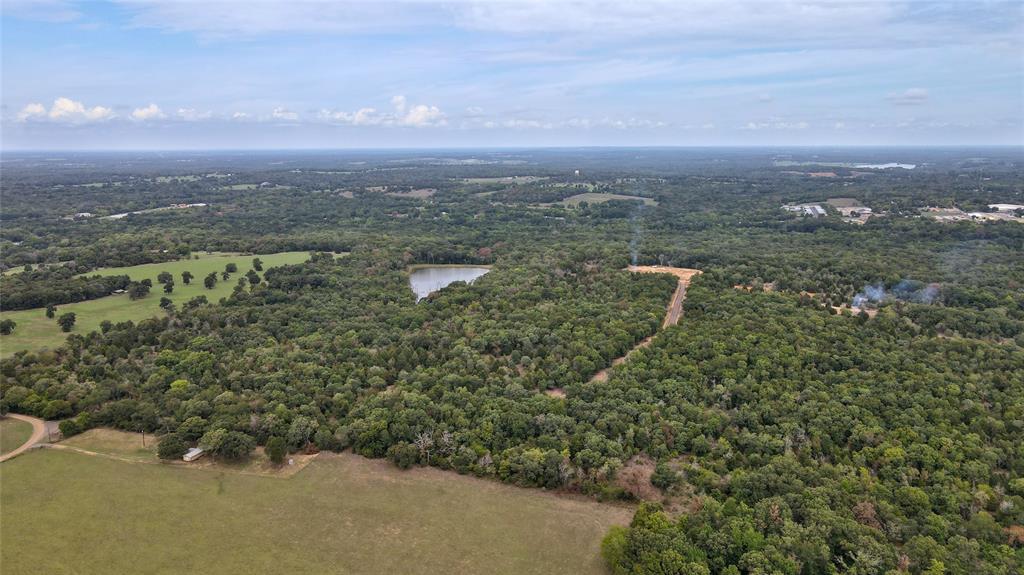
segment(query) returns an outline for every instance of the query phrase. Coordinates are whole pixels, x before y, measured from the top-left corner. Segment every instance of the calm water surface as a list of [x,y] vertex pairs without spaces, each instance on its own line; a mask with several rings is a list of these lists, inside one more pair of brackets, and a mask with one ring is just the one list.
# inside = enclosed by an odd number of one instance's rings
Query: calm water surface
[[417,297],[418,301],[456,281],[463,281],[470,284],[476,279],[491,270],[487,268],[479,267],[458,267],[438,266],[436,267],[420,267],[412,271],[410,275],[410,284]]

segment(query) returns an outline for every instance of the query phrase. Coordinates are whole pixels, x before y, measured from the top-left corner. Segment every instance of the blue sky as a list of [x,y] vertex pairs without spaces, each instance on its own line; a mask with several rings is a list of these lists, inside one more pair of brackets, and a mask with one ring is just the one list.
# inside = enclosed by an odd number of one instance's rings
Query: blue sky
[[406,2],[94,0],[2,0],[2,144],[5,149],[145,149],[640,145],[893,145],[1024,144],[1024,1],[822,1],[581,1],[569,0]]

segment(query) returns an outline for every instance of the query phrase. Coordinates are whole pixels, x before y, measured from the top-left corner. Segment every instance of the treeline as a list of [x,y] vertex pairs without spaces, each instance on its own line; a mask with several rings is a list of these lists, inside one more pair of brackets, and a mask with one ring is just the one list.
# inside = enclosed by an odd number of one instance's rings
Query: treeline
[[127,289],[131,281],[128,275],[77,277],[76,266],[58,266],[49,268],[18,272],[4,276],[2,280],[2,298],[0,298],[0,310],[7,311],[40,308],[48,306],[77,302],[108,296],[118,290]]

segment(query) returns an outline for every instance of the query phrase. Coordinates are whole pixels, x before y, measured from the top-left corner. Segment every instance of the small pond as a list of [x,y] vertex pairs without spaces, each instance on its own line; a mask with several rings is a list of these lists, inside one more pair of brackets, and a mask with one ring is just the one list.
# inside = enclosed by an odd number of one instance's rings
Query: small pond
[[412,269],[410,273],[410,284],[419,301],[430,294],[458,281],[469,283],[490,271],[490,268],[475,266],[449,266],[419,266]]

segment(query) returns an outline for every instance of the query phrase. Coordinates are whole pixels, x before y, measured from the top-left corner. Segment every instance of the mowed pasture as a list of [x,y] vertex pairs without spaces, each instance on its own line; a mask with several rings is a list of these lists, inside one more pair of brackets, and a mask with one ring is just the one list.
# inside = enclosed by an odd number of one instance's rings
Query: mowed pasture
[[[253,257],[260,257],[264,270],[276,266],[300,263],[308,259],[308,252],[284,252],[275,254],[249,255],[219,253],[197,254],[199,259],[184,259],[170,262],[114,268],[103,268],[85,275],[127,275],[133,280],[151,279],[154,285],[146,297],[132,301],[127,294],[117,294],[87,301],[58,305],[57,316],[69,312],[76,313],[76,323],[71,333],[83,334],[99,329],[101,321],[108,320],[115,323],[128,320],[138,321],[165,313],[158,307],[161,297],[167,297],[179,306],[197,296],[204,295],[212,304],[231,294],[239,278],[252,268]],[[43,308],[0,313],[0,318],[14,320],[17,325],[13,333],[0,338],[0,355],[6,357],[20,350],[39,351],[59,347],[65,340],[68,334],[61,331],[55,319],[47,318]],[[172,294],[164,294],[162,285],[157,282],[157,275],[163,271],[171,273],[175,282]],[[228,281],[220,280],[220,274],[231,261],[239,267]],[[203,284],[204,277],[212,272],[218,272],[218,281],[214,289],[206,289]],[[181,273],[187,270],[195,276],[189,286],[183,283]]]
[[19,447],[29,439],[32,433],[32,425],[24,421],[10,418],[2,418],[0,421],[0,455],[8,453]]
[[389,463],[348,454],[322,454],[294,477],[282,478],[236,473],[228,470],[126,462],[67,450],[35,450],[0,465],[0,501],[5,526],[0,534],[0,562],[9,573],[97,574],[118,573],[351,573],[368,574],[487,573],[492,574],[605,573],[599,550],[600,540],[611,525],[629,523],[633,509],[505,485],[430,468],[401,471]]
[[589,192],[574,195],[564,199],[558,203],[562,205],[575,208],[584,202],[591,204],[603,203],[614,200],[642,201],[645,205],[652,206],[656,206],[658,202],[653,199],[637,196],[607,193],[597,193]]

